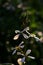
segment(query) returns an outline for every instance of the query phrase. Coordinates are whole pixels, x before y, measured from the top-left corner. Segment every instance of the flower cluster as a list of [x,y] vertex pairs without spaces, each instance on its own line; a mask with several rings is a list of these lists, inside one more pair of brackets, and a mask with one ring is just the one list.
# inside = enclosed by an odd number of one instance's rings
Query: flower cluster
[[[28,57],[28,58],[35,59],[35,57],[30,56],[29,54],[31,53],[31,50],[30,49],[28,49],[25,54],[20,52],[17,52],[17,55],[22,55],[24,57],[22,59],[21,62],[25,63],[25,59]],[[28,56],[29,55],[29,56]]]
[[[22,50],[24,48],[25,45],[23,44],[24,42],[23,40],[18,46],[15,46],[14,50],[13,52],[12,55],[14,55],[15,53],[17,53],[17,55],[21,55],[23,57],[18,60],[18,64],[19,64],[19,60],[20,60],[20,65],[22,65],[22,63],[25,63],[25,60],[27,58],[35,59],[35,57],[33,57],[33,56],[29,55],[31,53],[31,49],[29,49],[25,52]],[[21,34],[25,39],[29,39],[31,37],[35,38],[36,41],[40,41],[40,39],[38,37],[37,38],[36,35],[29,32],[29,27],[26,27],[24,30],[21,31],[20,30],[15,30],[16,35],[14,36],[14,38],[12,39],[17,40]],[[26,32],[26,33],[23,32]],[[28,33],[26,34],[26,33]],[[23,62],[21,63],[21,62]],[[28,34],[28,35],[27,34]]]
[[[15,35],[13,39],[16,40],[18,39],[21,34],[22,34],[25,39],[27,39],[31,37],[35,38],[36,41],[40,41],[41,40],[37,37],[36,36],[35,34],[31,34],[28,32],[29,28],[30,27],[26,27],[23,31],[17,30],[15,30],[16,35]],[[27,33],[26,35],[24,32],[24,31]],[[28,35],[27,36],[27,34],[28,34]]]

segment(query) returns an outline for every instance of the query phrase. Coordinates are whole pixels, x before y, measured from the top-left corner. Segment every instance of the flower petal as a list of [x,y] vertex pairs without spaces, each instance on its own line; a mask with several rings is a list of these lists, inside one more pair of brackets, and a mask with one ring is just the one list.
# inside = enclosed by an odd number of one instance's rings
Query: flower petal
[[26,56],[27,55],[31,53],[31,50],[29,48],[26,52]]
[[19,30],[15,30],[16,35],[17,33],[21,33],[20,32]]
[[16,34],[18,35],[15,35],[13,39],[16,40],[19,38],[20,34]]
[[29,30],[29,27],[26,27],[25,30]]
[[31,34],[26,30],[26,32],[29,36]]
[[29,56],[28,55],[29,58],[34,59],[35,59],[35,57]]
[[22,65],[22,61],[21,63],[22,58],[18,58],[17,61],[19,65]]
[[18,45],[20,46],[25,42],[23,41]]
[[13,56],[16,52],[16,51],[15,49],[12,54]]
[[24,45],[23,45],[21,46],[20,47],[20,48],[24,48]]
[[21,52],[17,52],[17,55],[21,55]]
[[21,62],[25,62],[25,57],[23,57],[21,61]]
[[25,55],[20,52],[17,52],[17,55],[21,55],[23,56]]
[[29,27],[26,27],[23,31],[23,32],[29,30]]
[[28,36],[27,35],[23,33],[24,34],[22,34],[25,39],[28,39],[30,37]]
[[33,37],[37,40],[35,41],[39,41],[41,40],[37,37]]

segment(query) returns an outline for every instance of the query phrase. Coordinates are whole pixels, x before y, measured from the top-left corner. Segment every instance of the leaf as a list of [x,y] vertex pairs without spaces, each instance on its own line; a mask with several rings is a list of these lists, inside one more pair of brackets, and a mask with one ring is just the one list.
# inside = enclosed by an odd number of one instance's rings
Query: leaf
[[20,34],[16,34],[18,35],[15,35],[13,39],[16,40],[19,38]]
[[35,59],[35,57],[29,56],[28,55],[29,58],[34,59]]
[[20,32],[19,30],[15,30],[16,35],[17,33],[21,33]]
[[27,35],[23,33],[23,37],[26,39],[27,39],[30,37],[28,36]]
[[31,53],[31,50],[27,50],[26,52],[26,56],[27,55]]

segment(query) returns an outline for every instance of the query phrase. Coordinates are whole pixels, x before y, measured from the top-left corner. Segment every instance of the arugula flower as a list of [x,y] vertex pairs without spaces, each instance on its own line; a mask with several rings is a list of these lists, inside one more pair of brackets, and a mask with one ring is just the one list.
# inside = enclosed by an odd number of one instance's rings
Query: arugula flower
[[28,39],[30,37],[24,33],[24,31],[28,31],[29,29],[29,27],[26,27],[23,31],[15,30],[15,33],[18,35],[15,35],[13,39],[16,40],[18,39],[21,34],[22,34],[25,39]]
[[[17,52],[17,55],[22,55],[24,57],[21,59],[21,62],[23,62],[24,63],[26,58],[28,57],[28,58],[35,59],[36,58],[29,55],[31,53],[31,50],[30,49],[27,50],[25,54],[21,53],[21,52]],[[29,55],[29,56],[28,55]]]
[[12,54],[13,56],[16,52],[16,51],[24,48],[23,42],[24,44],[23,40],[19,45],[15,47],[13,53]]

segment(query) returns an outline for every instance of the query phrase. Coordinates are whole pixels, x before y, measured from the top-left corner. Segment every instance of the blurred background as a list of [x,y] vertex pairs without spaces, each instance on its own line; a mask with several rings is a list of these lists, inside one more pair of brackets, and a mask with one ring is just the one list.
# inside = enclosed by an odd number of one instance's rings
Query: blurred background
[[[12,55],[12,51],[13,53],[12,48],[16,46],[14,45],[18,45],[23,39],[26,44],[26,48],[24,49],[31,49],[32,50],[31,55],[35,57],[36,59],[35,60],[27,59],[28,60],[26,65],[43,65],[43,0],[0,0],[0,65],[4,63],[6,63],[8,65],[7,63],[11,63],[17,65],[18,65],[17,61],[16,61],[18,57],[16,54],[13,56]],[[39,37],[41,42],[35,42],[37,41],[33,38],[29,38],[28,40],[25,40],[21,35],[17,41],[13,40],[13,38],[15,35],[15,30],[22,30],[26,27],[29,26],[30,29],[29,32],[32,33],[36,34],[37,37]]]

